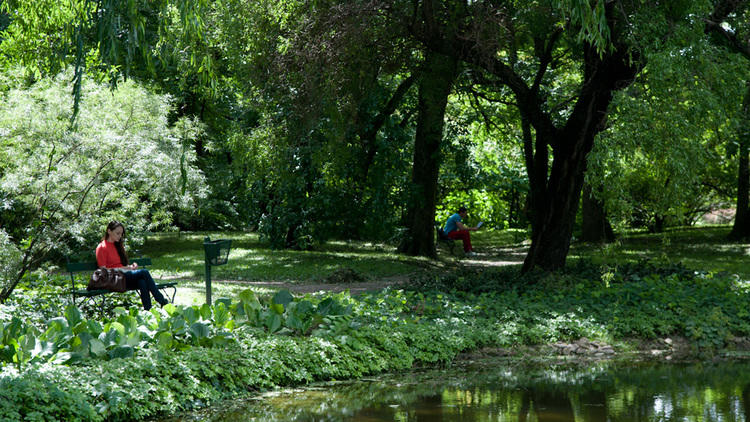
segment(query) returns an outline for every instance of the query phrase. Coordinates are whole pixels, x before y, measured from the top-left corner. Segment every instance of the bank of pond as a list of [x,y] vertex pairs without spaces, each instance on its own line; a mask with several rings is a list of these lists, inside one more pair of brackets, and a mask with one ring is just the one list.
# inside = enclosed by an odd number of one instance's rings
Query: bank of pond
[[[166,417],[286,386],[301,386],[323,381],[355,379],[386,373],[401,373],[418,368],[448,368],[464,353],[479,350],[514,351],[513,362],[525,362],[531,354],[554,355],[585,338],[600,358],[639,356],[631,338],[646,343],[668,338],[685,338],[684,356],[706,360],[728,355],[732,349],[742,349],[750,335],[750,293],[747,282],[731,275],[698,272],[679,266],[656,266],[645,263],[612,268],[581,264],[560,273],[519,275],[511,271],[468,270],[439,276],[427,273],[412,279],[406,286],[353,296],[347,293],[295,296],[286,291],[260,296],[247,289],[236,297],[218,300],[211,306],[167,306],[146,312],[135,307],[110,309],[105,319],[95,317],[95,310],[75,308],[64,301],[54,302],[57,281],[43,277],[0,309],[0,362],[4,365],[0,382],[0,420],[134,420]],[[501,373],[512,364],[496,366]]]

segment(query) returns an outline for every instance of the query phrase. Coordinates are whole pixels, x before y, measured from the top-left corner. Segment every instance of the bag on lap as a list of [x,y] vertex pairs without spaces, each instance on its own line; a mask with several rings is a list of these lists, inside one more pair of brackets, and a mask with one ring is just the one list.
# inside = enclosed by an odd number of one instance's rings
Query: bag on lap
[[102,267],[95,270],[90,279],[86,290],[95,290],[104,289],[116,292],[126,292],[126,285],[125,276],[123,272],[114,269],[110,269]]

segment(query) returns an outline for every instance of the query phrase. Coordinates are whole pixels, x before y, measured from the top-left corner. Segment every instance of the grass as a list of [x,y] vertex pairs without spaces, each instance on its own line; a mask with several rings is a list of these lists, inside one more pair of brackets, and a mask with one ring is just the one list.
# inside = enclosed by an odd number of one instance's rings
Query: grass
[[575,244],[572,248],[569,257],[575,259],[586,258],[598,263],[611,265],[628,262],[635,262],[645,259],[668,263],[683,263],[686,267],[711,272],[727,272],[735,274],[746,280],[750,278],[750,242],[731,242],[726,239],[732,227],[726,226],[704,226],[702,227],[683,227],[671,228],[660,234],[651,234],[643,232],[634,232],[626,233],[613,243],[607,245]]
[[[207,236],[214,240],[222,238],[232,240],[232,247],[227,265],[212,267],[212,294],[214,298],[234,296],[252,282],[268,283],[266,287],[252,286],[257,292],[266,293],[273,290],[272,283],[312,284],[324,282],[337,271],[349,269],[373,281],[391,278],[407,279],[411,275],[426,268],[430,271],[441,271],[463,265],[490,266],[520,264],[528,246],[525,230],[505,230],[501,231],[481,231],[474,234],[472,240],[481,256],[469,260],[449,255],[445,249],[439,249],[439,261],[399,255],[393,245],[369,242],[349,241],[330,241],[310,251],[272,250],[255,233],[221,232],[159,233],[151,236],[137,254],[153,258],[152,274],[158,279],[175,279],[180,281],[177,302],[185,304],[202,303],[205,299],[205,275],[203,240]],[[599,264],[614,265],[646,259],[669,263],[681,262],[688,267],[698,270],[735,273],[744,279],[750,279],[750,266],[748,262],[750,244],[727,241],[729,226],[675,227],[659,234],[632,231],[624,233],[614,243],[602,245],[577,242],[572,245],[568,260],[589,259]],[[503,259],[504,255],[513,254],[515,261]]]
[[256,233],[223,233],[156,234],[150,237],[138,254],[153,257],[155,265],[154,270],[166,275],[187,279],[203,279],[205,272],[203,241],[207,235],[213,240],[222,239],[232,239],[232,245],[227,265],[211,267],[212,279],[251,281],[279,281],[302,282],[319,281],[331,275],[334,271],[344,268],[350,268],[360,273],[376,278],[381,278],[408,274],[420,265],[429,264],[429,260],[423,258],[407,257],[396,253],[395,248],[387,245],[368,242],[342,241],[331,241],[310,251],[280,250],[272,250],[264,243],[260,241]]
[[150,270],[156,279],[175,279],[180,282],[176,302],[182,304],[204,303],[205,299],[205,266],[203,244],[204,238],[208,236],[213,240],[222,239],[232,239],[232,244],[227,265],[211,266],[212,298],[232,297],[242,290],[251,287],[259,293],[270,292],[270,287],[250,286],[248,282],[275,283],[280,282],[297,284],[325,282],[328,277],[340,270],[349,269],[371,280],[376,280],[393,277],[406,278],[420,267],[440,265],[425,258],[399,255],[393,246],[370,242],[346,241],[331,241],[310,251],[282,250],[272,250],[254,233],[228,232],[193,232],[189,233],[160,233],[150,236],[142,248],[131,255],[150,256],[155,264]]

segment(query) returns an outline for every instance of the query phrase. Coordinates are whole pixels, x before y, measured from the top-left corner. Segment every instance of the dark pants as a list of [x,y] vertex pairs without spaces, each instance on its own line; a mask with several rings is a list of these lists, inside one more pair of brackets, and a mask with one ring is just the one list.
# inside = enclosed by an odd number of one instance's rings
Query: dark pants
[[124,272],[126,281],[126,286],[128,290],[139,290],[139,293],[144,310],[148,310],[152,307],[150,295],[153,295],[154,299],[161,305],[165,305],[168,301],[156,287],[156,285],[148,270],[144,269],[137,270],[129,271]]

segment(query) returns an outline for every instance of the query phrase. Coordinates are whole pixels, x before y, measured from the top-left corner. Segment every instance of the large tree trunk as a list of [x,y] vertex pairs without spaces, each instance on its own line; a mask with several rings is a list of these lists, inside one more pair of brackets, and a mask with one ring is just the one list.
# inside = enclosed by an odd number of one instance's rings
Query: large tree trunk
[[445,111],[449,94],[456,76],[457,62],[454,58],[427,50],[425,59],[424,70],[419,82],[418,112],[414,151],[411,193],[406,222],[407,232],[399,247],[399,251],[405,254],[432,257],[436,256],[434,237],[434,228],[438,173],[440,158],[440,146],[442,138]]
[[[581,194],[587,156],[592,148],[595,136],[604,128],[608,108],[614,92],[625,87],[631,83],[639,68],[633,64],[625,48],[615,49],[600,56],[592,46],[585,51],[584,83],[580,95],[571,115],[562,130],[547,126],[536,127],[536,148],[532,159],[530,151],[526,150],[527,164],[534,167],[528,170],[531,184],[532,243],[522,269],[525,273],[536,266],[546,270],[554,270],[564,267],[569,250],[573,225]],[[552,168],[547,177],[547,145],[552,146],[553,154]],[[528,122],[540,121],[527,114]],[[529,147],[531,142],[525,142],[525,148]],[[525,112],[522,101],[521,112]]]
[[582,211],[582,240],[586,242],[605,243],[614,241],[614,232],[606,217],[602,201],[596,198],[593,194],[591,186],[587,183],[584,183],[581,211]]
[[532,212],[532,244],[523,265],[522,271],[526,272],[537,266],[546,270],[555,270],[564,267],[569,250],[573,225],[578,206],[585,167],[585,154],[581,154],[584,149],[579,147],[587,143],[584,138],[566,140],[577,146],[581,153],[568,155],[564,157],[560,154],[555,154],[550,175],[545,186],[540,189],[543,193],[534,195],[537,189],[532,188]]
[[748,90],[743,102],[743,115],[741,119],[742,125],[738,134],[739,142],[738,158],[739,164],[737,187],[737,193],[736,214],[732,230],[729,235],[730,239],[738,240],[750,237],[750,208],[749,204],[750,186],[750,160],[748,156],[748,150],[750,142],[750,82],[748,82]]

